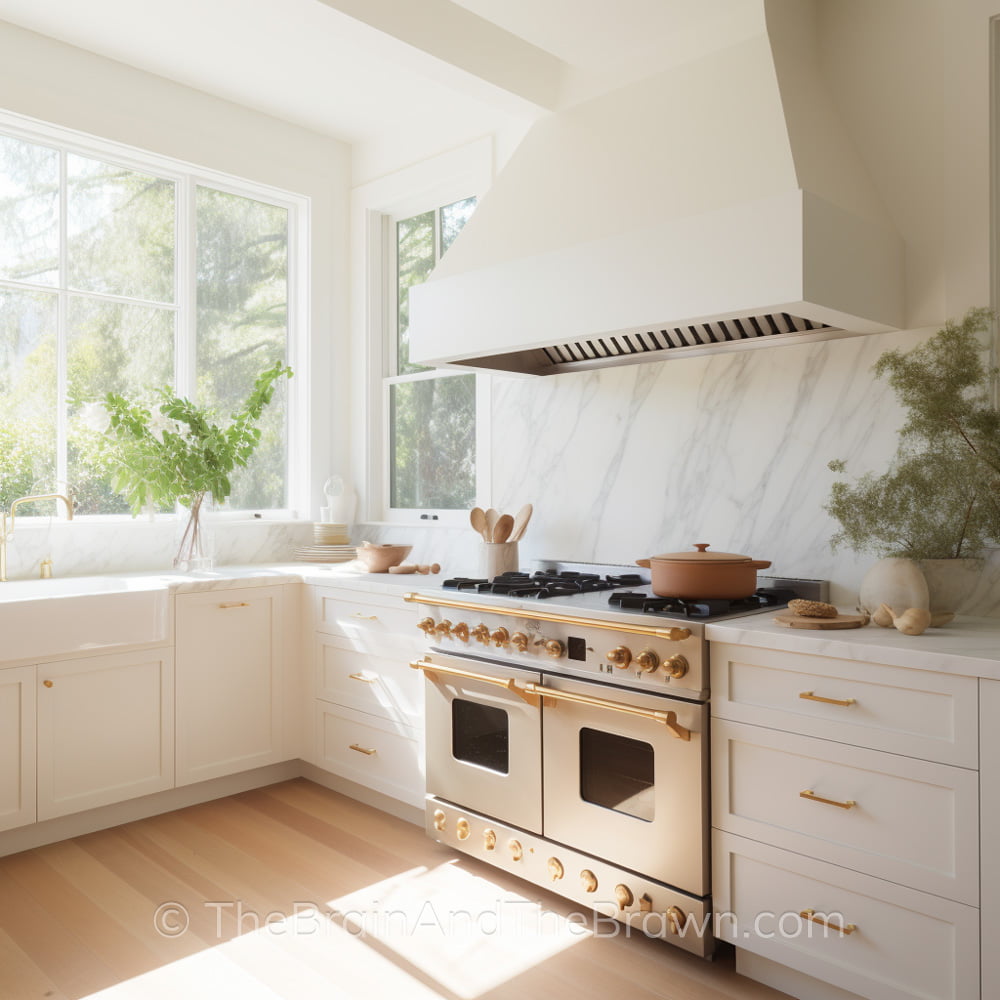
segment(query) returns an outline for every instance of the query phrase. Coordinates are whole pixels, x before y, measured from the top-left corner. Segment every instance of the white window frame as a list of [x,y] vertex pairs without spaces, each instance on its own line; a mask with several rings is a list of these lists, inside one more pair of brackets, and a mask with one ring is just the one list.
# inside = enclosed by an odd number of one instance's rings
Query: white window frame
[[[268,520],[300,516],[308,510],[309,350],[310,198],[274,187],[17,114],[0,110],[0,133],[59,151],[62,203],[60,207],[60,281],[57,287],[0,279],[0,287],[41,291],[58,296],[58,368],[57,478],[65,483],[65,349],[67,304],[70,291],[64,286],[66,242],[65,169],[68,154],[80,154],[175,183],[175,291],[173,303],[150,303],[176,313],[174,365],[175,392],[190,397],[195,388],[196,326],[196,287],[194,261],[196,246],[195,196],[197,187],[205,187],[285,208],[288,213],[288,268],[287,363],[297,375],[289,381],[287,395],[286,507],[272,510],[227,511],[233,517],[252,513]],[[129,521],[129,514],[83,515],[87,521]],[[141,300],[83,291],[85,297],[114,302],[137,302]],[[66,517],[61,507],[57,516]]]
[[[481,199],[493,177],[493,141],[488,137],[355,189],[353,212],[356,272],[364,277],[354,297],[357,305],[353,324],[358,355],[363,359],[359,381],[364,387],[361,403],[364,412],[356,423],[363,433],[354,439],[355,479],[364,486],[360,519],[370,523],[445,525],[467,524],[467,510],[392,508],[390,488],[389,396],[397,339],[396,306],[396,222],[474,196]],[[490,460],[492,376],[476,373],[476,494],[481,502],[491,494],[491,464]],[[467,374],[466,370],[439,368],[420,376],[425,378]]]

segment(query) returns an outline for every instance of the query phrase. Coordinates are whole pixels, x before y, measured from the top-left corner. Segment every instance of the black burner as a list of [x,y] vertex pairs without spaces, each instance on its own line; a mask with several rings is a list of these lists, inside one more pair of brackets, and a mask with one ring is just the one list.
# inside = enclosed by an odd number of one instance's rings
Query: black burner
[[490,580],[459,577],[445,580],[442,585],[445,589],[467,590],[519,598],[547,599],[608,590],[618,587],[639,586],[644,582],[639,574],[604,575],[566,571],[562,572],[548,572],[538,571],[533,574],[518,572],[507,572]]
[[636,611],[647,614],[707,619],[746,611],[751,612],[762,608],[783,606],[796,596],[794,591],[774,588],[760,588],[751,596],[740,599],[686,599],[652,596],[646,592],[628,591],[615,592],[609,596],[609,604],[624,610]]

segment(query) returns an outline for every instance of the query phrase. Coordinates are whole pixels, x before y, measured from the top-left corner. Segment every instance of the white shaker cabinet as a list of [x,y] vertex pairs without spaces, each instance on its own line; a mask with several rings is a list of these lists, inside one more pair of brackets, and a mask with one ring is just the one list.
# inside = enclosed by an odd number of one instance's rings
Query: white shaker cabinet
[[0,831],[34,822],[36,817],[35,794],[35,668],[31,666],[0,669]]
[[271,586],[177,595],[175,613],[177,773],[175,782],[179,786],[244,771],[286,759],[282,724],[285,672],[286,588]]
[[40,821],[168,789],[174,785],[174,746],[173,655],[169,646],[142,651],[51,662],[37,665],[37,817]]

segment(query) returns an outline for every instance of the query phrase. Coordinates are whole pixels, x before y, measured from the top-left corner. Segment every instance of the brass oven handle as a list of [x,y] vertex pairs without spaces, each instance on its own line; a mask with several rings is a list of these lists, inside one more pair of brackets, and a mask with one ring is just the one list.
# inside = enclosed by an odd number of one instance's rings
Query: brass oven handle
[[805,799],[835,806],[842,809],[849,810],[857,805],[857,801],[849,799],[844,801],[834,800],[818,796],[811,790],[807,789],[800,792],[799,796]]
[[818,914],[812,909],[805,909],[798,914],[802,918],[837,931],[844,935],[849,935],[853,933],[857,930],[857,925],[852,923],[842,924],[837,924],[831,923],[824,917]]
[[[599,628],[614,631],[655,637],[675,641],[681,641],[691,636],[691,629],[680,627],[658,627],[636,623],[623,624],[613,621],[572,616],[570,617],[535,609],[510,609],[492,606],[488,609],[491,614],[504,615],[518,618]],[[444,597],[423,595],[416,593],[406,593],[403,599],[407,602],[472,611],[481,614],[485,607],[480,603],[463,601]]]
[[850,698],[841,700],[837,699],[833,699],[815,695],[812,691],[799,692],[799,698],[812,701],[844,707],[848,707],[857,703],[855,698]]
[[524,687],[527,692],[546,698],[571,702],[615,711],[659,722],[666,726],[676,738],[685,741],[690,741],[691,732],[677,722],[676,712],[650,710],[603,699],[555,689],[528,682]]
[[497,677],[433,663],[429,658],[425,657],[420,660],[410,662],[410,668],[421,670],[430,675],[443,674],[483,682],[504,688],[519,697],[527,703],[537,707],[538,703],[538,697],[526,692],[533,686],[527,684],[527,689],[518,687],[514,679]]

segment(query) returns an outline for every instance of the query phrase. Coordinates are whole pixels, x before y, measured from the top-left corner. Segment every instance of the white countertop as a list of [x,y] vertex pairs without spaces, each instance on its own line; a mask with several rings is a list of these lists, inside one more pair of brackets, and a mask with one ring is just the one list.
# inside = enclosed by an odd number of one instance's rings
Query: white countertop
[[795,629],[774,624],[772,614],[762,613],[708,625],[706,631],[710,640],[858,661],[884,664],[972,676],[1000,679],[1000,619],[988,618],[959,617],[945,627],[929,629],[920,636],[905,636],[893,628],[882,628],[872,624],[862,628],[834,630]]

